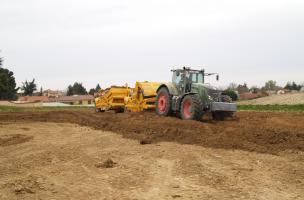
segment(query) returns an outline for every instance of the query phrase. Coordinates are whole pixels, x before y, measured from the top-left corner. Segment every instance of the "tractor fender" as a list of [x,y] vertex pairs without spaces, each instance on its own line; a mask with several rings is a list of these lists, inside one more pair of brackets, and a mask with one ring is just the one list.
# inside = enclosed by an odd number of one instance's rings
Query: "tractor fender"
[[158,87],[157,92],[157,94],[159,90],[164,87],[168,90],[169,94],[173,96],[178,96],[178,91],[176,87],[173,83],[163,83]]

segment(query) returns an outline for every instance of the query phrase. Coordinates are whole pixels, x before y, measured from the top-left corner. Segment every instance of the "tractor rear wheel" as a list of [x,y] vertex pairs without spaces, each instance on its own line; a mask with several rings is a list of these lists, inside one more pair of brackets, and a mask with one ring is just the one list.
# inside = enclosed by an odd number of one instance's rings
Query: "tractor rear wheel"
[[188,95],[184,97],[181,105],[181,109],[180,111],[182,119],[187,120],[201,120],[203,113],[203,105],[201,100],[198,95]]
[[158,115],[165,116],[169,116],[172,112],[171,104],[172,100],[171,99],[171,95],[170,95],[168,90],[164,87],[158,91],[156,99],[156,112]]

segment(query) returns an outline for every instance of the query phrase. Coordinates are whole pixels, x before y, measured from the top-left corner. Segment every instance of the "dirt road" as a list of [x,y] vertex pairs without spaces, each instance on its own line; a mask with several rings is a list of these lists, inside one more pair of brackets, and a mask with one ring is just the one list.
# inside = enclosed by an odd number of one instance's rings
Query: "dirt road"
[[[122,114],[104,113],[99,115],[88,112],[52,112],[48,113],[4,113],[0,115],[0,199],[304,199],[304,187],[303,114],[273,113],[250,113],[244,112],[238,113],[237,119],[223,122],[213,122],[207,119],[202,122],[188,122],[170,118],[158,118],[151,113],[139,114]],[[115,162],[112,168],[104,168],[102,164],[106,159],[111,159]],[[141,145],[138,141],[148,137],[153,144]],[[117,131],[115,133],[106,130]]]

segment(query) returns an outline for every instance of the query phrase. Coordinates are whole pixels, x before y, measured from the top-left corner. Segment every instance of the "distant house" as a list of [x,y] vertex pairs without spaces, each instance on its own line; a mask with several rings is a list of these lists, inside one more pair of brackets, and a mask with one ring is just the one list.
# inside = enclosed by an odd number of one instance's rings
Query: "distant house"
[[267,90],[266,93],[270,96],[278,94],[277,93],[277,91],[273,90]]
[[49,90],[46,90],[43,92],[43,96],[52,97],[59,97],[64,95],[64,92],[59,90],[53,90],[47,89]]
[[46,102],[48,101],[48,97],[46,96],[23,96],[19,97],[18,101],[27,102]]
[[304,92],[304,85],[300,90],[300,92]]
[[49,98],[49,102],[58,102],[73,105],[89,105],[94,103],[94,96],[92,95],[75,95],[73,96],[61,96],[57,98]]

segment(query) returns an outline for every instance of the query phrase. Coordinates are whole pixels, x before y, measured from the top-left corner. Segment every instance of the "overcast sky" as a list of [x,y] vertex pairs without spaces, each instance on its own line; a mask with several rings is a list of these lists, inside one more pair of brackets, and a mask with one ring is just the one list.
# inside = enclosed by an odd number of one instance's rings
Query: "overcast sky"
[[169,81],[171,77],[170,68],[174,67],[190,66],[198,69],[203,68],[210,72],[220,72],[220,81],[216,83],[213,76],[210,82],[223,87],[231,82],[241,83],[245,82],[249,85],[263,85],[266,80],[272,79],[283,85],[290,80],[304,82],[304,0],[296,0],[174,0],[117,0],[113,1],[89,0],[0,0],[0,56],[4,58],[4,67],[8,68],[14,72],[18,84],[28,79],[36,78],[39,87],[55,89],[63,89],[76,81],[82,82],[86,88],[95,87],[98,82],[103,88],[113,84],[120,85],[127,82],[132,85],[137,81]]

